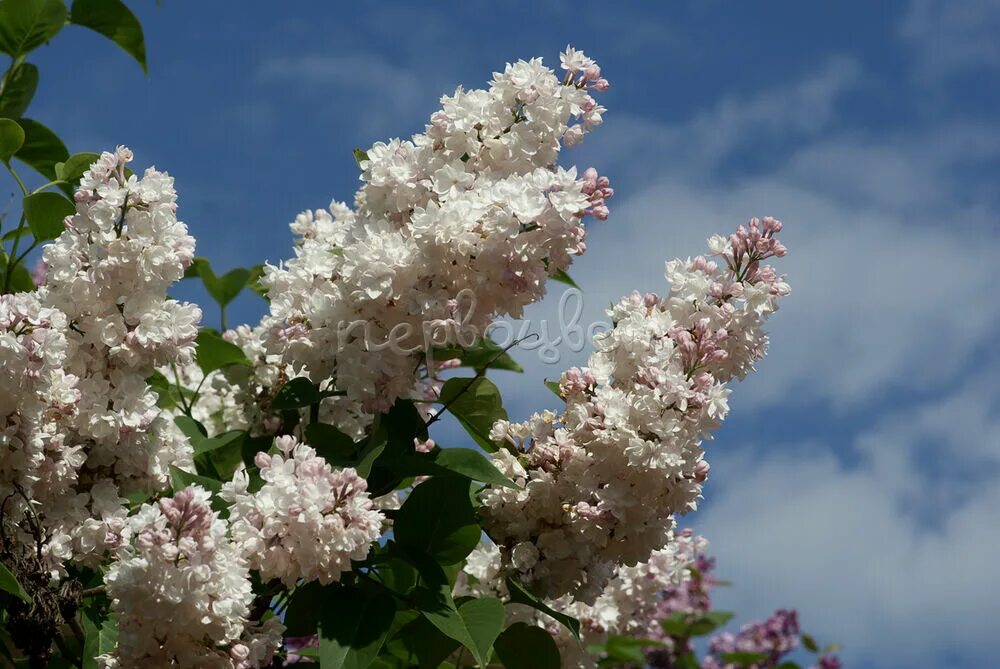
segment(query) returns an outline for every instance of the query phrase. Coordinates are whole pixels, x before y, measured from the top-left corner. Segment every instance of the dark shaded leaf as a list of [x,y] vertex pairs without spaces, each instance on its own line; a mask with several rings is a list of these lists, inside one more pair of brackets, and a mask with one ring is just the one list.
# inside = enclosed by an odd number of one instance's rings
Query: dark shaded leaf
[[0,589],[13,595],[21,599],[25,602],[30,604],[32,601],[30,597],[22,587],[15,577],[4,564],[0,563]]
[[30,63],[23,63],[10,72],[0,90],[0,117],[15,119],[20,117],[24,114],[33,98],[38,84],[38,70],[36,66]]
[[325,397],[308,378],[298,377],[290,380],[280,389],[272,401],[271,408],[276,411],[303,408],[319,402]]
[[56,180],[55,165],[60,162],[65,162],[69,157],[69,153],[62,141],[49,129],[39,122],[25,118],[20,118],[18,123],[24,131],[25,137],[24,143],[14,156],[31,167],[50,180]]
[[481,532],[475,510],[470,499],[470,486],[467,479],[456,477],[435,477],[414,488],[398,512],[394,524],[395,539],[402,547],[429,554],[442,564],[448,565],[460,562],[478,545]]
[[576,618],[557,611],[546,604],[532,593],[523,585],[511,577],[507,577],[506,583],[510,597],[512,603],[526,604],[544,613],[569,629],[576,639],[580,640],[580,623]]
[[70,20],[73,24],[88,28],[108,38],[130,55],[140,64],[144,72],[148,73],[143,31],[139,21],[121,0],[74,0],[72,7]]
[[495,640],[494,649],[498,658],[506,669],[558,669],[561,665],[561,659],[558,647],[550,634],[541,627],[521,622],[514,622]]
[[9,164],[10,160],[22,146],[25,140],[25,135],[24,131],[18,123],[8,118],[0,118],[0,160]]
[[337,587],[327,593],[323,600],[319,624],[320,650],[320,666],[324,669],[364,669],[369,666],[378,654],[387,637],[395,614],[395,602],[390,594],[383,592],[371,592],[349,587]]

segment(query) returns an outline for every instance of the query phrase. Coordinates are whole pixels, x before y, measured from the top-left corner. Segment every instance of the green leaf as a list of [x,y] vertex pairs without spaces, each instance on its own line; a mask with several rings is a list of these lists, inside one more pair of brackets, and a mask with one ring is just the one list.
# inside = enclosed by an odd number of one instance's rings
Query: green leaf
[[358,166],[360,167],[362,161],[366,161],[369,160],[367,153],[363,150],[359,148],[353,148],[353,156]]
[[196,355],[196,362],[204,374],[208,374],[216,370],[235,365],[243,365],[250,366],[250,362],[240,347],[223,339],[220,335],[211,330],[203,328],[199,332],[196,341],[197,348]]
[[8,118],[0,118],[0,160],[9,164],[10,160],[22,146],[25,140],[25,135],[24,131],[18,123]]
[[55,164],[56,177],[61,180],[78,186],[81,176],[100,158],[99,154],[92,152],[81,152],[72,155],[64,162]]
[[99,666],[96,657],[113,651],[117,642],[118,631],[116,618],[113,614],[99,625],[88,615],[82,615],[85,640],[82,656],[83,660],[82,669],[95,669]]
[[555,381],[545,381],[544,385],[560,398],[562,398],[561,393],[559,382]]
[[445,659],[451,655],[458,647],[460,643],[443,633],[424,616],[420,616],[402,628],[396,637],[405,649],[404,657],[409,659],[411,654],[416,657],[416,665],[421,669],[433,669],[441,666]]
[[36,66],[30,63],[23,63],[11,71],[0,86],[0,117],[5,117],[11,119],[19,118],[23,115],[33,98],[38,84],[38,70]]
[[267,288],[261,283],[261,279],[264,275],[264,264],[258,264],[249,268],[249,275],[247,281],[248,288],[253,292],[268,301]]
[[615,662],[645,663],[645,648],[662,647],[666,645],[657,640],[633,637],[612,635],[605,642],[603,650],[607,658]]
[[702,636],[710,633],[723,626],[731,620],[734,616],[732,612],[716,611],[711,611],[706,613],[690,622],[688,635],[693,636]]
[[496,421],[502,419],[506,420],[508,416],[503,406],[499,390],[491,381],[483,377],[473,379],[457,377],[447,380],[441,390],[440,400],[481,447],[489,452],[496,452],[502,446],[489,438],[490,431]]
[[184,471],[171,464],[169,468],[171,476],[171,485],[174,493],[184,489],[191,485],[199,485],[213,493],[217,493],[221,488],[221,482],[207,477],[201,476]]
[[555,610],[550,607],[532,593],[515,579],[508,577],[506,582],[511,602],[524,604],[544,613],[569,629],[576,639],[580,640],[580,621],[573,617]]
[[723,663],[730,664],[735,664],[739,666],[749,666],[759,664],[767,660],[767,656],[759,653],[745,652],[734,652],[732,653],[720,653],[719,658]]
[[256,281],[259,276],[256,269],[237,268],[232,270],[220,277],[215,274],[208,260],[204,258],[199,257],[194,260],[185,273],[185,278],[200,277],[208,293],[220,306],[224,307],[237,297],[244,287],[248,286],[252,280]]
[[140,22],[121,0],[74,0],[70,18],[71,23],[91,29],[113,41],[140,64],[144,72],[148,73],[143,32]]
[[309,379],[302,377],[297,377],[288,381],[278,392],[272,401],[271,408],[276,411],[281,410],[289,410],[307,407],[322,400],[324,396]]
[[181,415],[174,418],[175,424],[180,430],[189,440],[193,447],[207,438],[207,432],[204,426],[196,420],[187,416]]
[[456,474],[473,480],[515,489],[520,488],[507,478],[479,451],[465,448],[443,448],[430,453],[416,453],[386,464],[404,476],[435,475]]
[[486,368],[520,372],[524,371],[523,367],[519,364],[502,348],[492,340],[488,338],[479,338],[472,347],[464,348],[456,346],[433,349],[430,353],[434,361],[441,361],[459,359],[462,366],[471,367],[479,371]]
[[[23,263],[19,263],[11,270],[4,268],[0,275],[4,275],[8,270],[13,272],[10,282],[10,287],[13,292],[31,292],[35,290],[35,285],[31,273],[24,267]],[[0,261],[1,266],[6,264]],[[0,286],[5,285],[0,282]]]
[[573,279],[563,270],[556,270],[550,277],[552,280],[566,284],[578,289],[580,288]]
[[76,206],[65,197],[58,193],[49,191],[44,191],[24,197],[23,208],[30,229],[33,235],[38,242],[48,241],[57,238],[64,229],[64,220],[76,212]]
[[675,637],[684,637],[688,636],[688,615],[683,612],[673,612],[670,616],[659,621],[660,626],[668,636]]
[[549,633],[541,627],[521,622],[514,622],[495,640],[494,649],[498,658],[506,669],[558,669],[561,665],[561,659],[558,647]]
[[342,463],[352,463],[359,452],[353,440],[333,425],[318,423],[311,423],[305,427],[306,442],[317,451],[319,455],[335,466],[350,466]]
[[317,580],[296,587],[292,593],[283,621],[286,627],[285,636],[310,636],[316,633],[318,622],[318,613],[321,609],[323,600],[331,586],[323,586]]
[[413,590],[412,600],[421,614],[435,627],[447,636],[457,641],[470,650],[480,665],[485,666],[488,658],[482,656],[480,649],[471,634],[467,623],[459,611],[452,597],[452,585],[441,566],[428,556],[418,551],[411,550],[407,552],[408,559],[416,566],[423,581],[421,585]]
[[495,641],[503,629],[504,619],[504,606],[500,600],[493,598],[481,598],[468,600],[458,607],[458,612],[464,623],[474,647],[471,649],[482,667],[487,665],[490,655],[490,651]]
[[65,162],[69,157],[68,151],[60,139],[49,129],[39,122],[26,118],[22,118],[17,121],[25,133],[24,143],[14,156],[31,167],[50,180],[56,180],[55,165],[60,162]]
[[0,4],[0,50],[14,58],[24,55],[46,42],[56,35],[66,22],[66,8],[61,0],[3,0]]
[[8,570],[6,566],[0,563],[0,589],[13,595],[19,598],[28,604],[32,604],[32,599],[24,590],[12,573]]
[[210,453],[217,450],[236,443],[240,443],[248,434],[242,430],[232,430],[211,438],[204,439],[193,445],[195,455]]
[[803,633],[800,638],[804,647],[809,651],[815,653],[819,651],[819,647],[816,641],[811,635]]
[[414,488],[397,513],[394,523],[394,537],[401,547],[429,554],[442,564],[448,565],[460,562],[478,545],[481,532],[470,497],[470,485],[466,479],[455,477],[434,477]]
[[395,603],[391,595],[385,592],[370,593],[357,588],[340,587],[332,590],[323,600],[319,623],[320,651],[320,666],[324,669],[364,669],[369,666],[378,654],[385,641],[395,614]]

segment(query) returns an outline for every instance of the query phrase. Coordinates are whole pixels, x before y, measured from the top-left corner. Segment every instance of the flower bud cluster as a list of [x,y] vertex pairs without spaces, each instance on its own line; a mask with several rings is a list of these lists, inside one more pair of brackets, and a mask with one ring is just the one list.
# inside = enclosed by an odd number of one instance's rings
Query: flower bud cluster
[[238,471],[231,482],[224,484],[220,497],[230,503],[230,525],[233,539],[252,569],[258,570],[264,580],[279,579],[291,587],[300,579],[307,581],[318,580],[324,584],[339,580],[342,572],[350,570],[352,560],[362,560],[380,535],[384,515],[375,509],[367,491],[367,483],[352,468],[334,469],[310,447],[288,435],[275,439],[278,454],[257,453],[256,461],[263,484],[255,493],[249,490],[249,478],[245,471]]
[[667,262],[666,277],[672,286],[667,296],[631,294],[609,310],[614,328],[595,338],[596,349],[586,370],[572,369],[563,375],[559,387],[566,404],[562,413],[542,412],[519,424],[497,422],[491,436],[509,446],[492,457],[499,469],[524,487],[520,490],[493,488],[484,493],[484,527],[501,548],[507,569],[552,598],[572,593],[580,601],[593,602],[618,566],[645,562],[654,551],[668,544],[674,516],[695,509],[708,469],[701,444],[728,414],[729,380],[743,376],[765,352],[767,340],[761,325],[790,289],[772,268],[759,265],[762,256],[784,254],[784,247],[772,237],[781,225],[772,219],[753,220],[729,242],[711,241],[724,266],[706,257]]
[[600,122],[602,110],[590,94],[607,86],[591,76],[600,69],[580,52],[570,50],[563,60],[571,64],[563,82],[538,59],[510,64],[494,77],[488,90],[459,90],[442,98],[442,108],[433,114],[424,132],[409,139],[375,143],[360,160],[362,186],[355,196],[355,211],[335,202],[328,211],[304,211],[290,227],[299,236],[295,258],[279,267],[269,267],[264,280],[271,302],[271,315],[261,332],[269,351],[280,353],[291,374],[305,373],[317,384],[329,380],[368,411],[386,410],[397,397],[413,394],[414,372],[427,346],[462,337],[468,343],[499,315],[519,316],[524,306],[542,297],[548,277],[567,268],[573,257],[584,251],[585,217],[608,218],[607,200],[614,194],[607,179],[590,169],[582,176],[556,165],[561,143],[572,144]]
[[129,539],[123,495],[160,489],[166,484],[169,464],[190,465],[190,445],[156,406],[157,397],[145,381],[157,366],[191,361],[201,313],[198,307],[166,298],[167,287],[182,277],[194,254],[194,241],[176,215],[176,196],[170,176],[150,168],[140,179],[126,168],[133,154],[121,146],[114,153],[104,153],[82,176],[74,214],[66,218],[64,232],[44,249],[45,275],[36,293],[0,297],[0,353],[6,380],[0,393],[0,491],[6,500],[15,489],[17,500],[4,506],[4,518],[15,525],[40,510],[46,538],[42,550],[55,573],[71,558],[94,567],[106,553]]
[[267,666],[284,628],[275,618],[261,627],[245,625],[253,597],[248,568],[237,544],[228,538],[226,524],[210,506],[210,493],[198,486],[190,486],[155,504],[144,504],[129,521],[134,539],[120,550],[105,579],[113,609],[118,615],[118,636],[115,650],[103,658],[106,667],[206,667],[226,669]]

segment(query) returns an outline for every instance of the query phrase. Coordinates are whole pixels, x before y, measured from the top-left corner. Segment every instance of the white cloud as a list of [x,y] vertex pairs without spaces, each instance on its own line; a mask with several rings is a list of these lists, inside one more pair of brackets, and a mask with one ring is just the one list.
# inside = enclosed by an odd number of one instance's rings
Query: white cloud
[[996,38],[1000,30],[1000,3],[995,0],[965,0],[961,2],[951,2],[947,0],[913,0],[906,16],[900,25],[899,35],[911,48],[916,58],[916,73],[932,83],[964,71],[982,68],[993,69],[1000,67],[1000,41]]
[[[380,55],[361,52],[348,55],[310,54],[272,57],[262,61],[256,76],[262,84],[277,85],[292,83],[296,88],[296,95],[334,110],[351,109],[350,122],[366,136],[379,137],[400,136],[408,128],[413,130],[422,128],[421,120],[434,108],[439,85],[414,71],[390,62]],[[342,113],[337,113],[335,118],[348,118]]]
[[[735,581],[735,588],[719,590],[719,605],[739,611],[742,616],[762,616],[781,606],[799,607],[804,626],[825,640],[843,642],[848,666],[892,667],[951,666],[957,659],[989,667],[992,662],[996,622],[1000,617],[1000,528],[994,519],[1000,500],[1000,481],[996,467],[1000,454],[996,437],[1000,426],[988,376],[971,382],[949,398],[919,404],[893,414],[853,441],[861,460],[849,467],[828,454],[835,445],[824,441],[801,445],[796,452],[783,447],[762,458],[763,444],[734,453],[716,452],[708,492],[710,503],[690,520],[712,540],[712,552],[719,556],[719,574]],[[940,450],[941,467],[928,468],[921,463],[927,438]],[[983,475],[971,480],[960,473],[972,465]],[[926,501],[942,502],[928,511]]]

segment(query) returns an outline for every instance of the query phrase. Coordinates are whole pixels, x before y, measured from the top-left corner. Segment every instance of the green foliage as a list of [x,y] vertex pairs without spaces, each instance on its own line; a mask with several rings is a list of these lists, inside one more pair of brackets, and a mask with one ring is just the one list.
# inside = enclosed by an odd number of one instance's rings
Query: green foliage
[[22,118],[17,121],[25,133],[25,141],[14,156],[50,180],[56,180],[55,165],[60,162],[65,162],[69,157],[69,153],[65,146],[55,133],[39,122],[26,118]]
[[196,355],[196,362],[205,376],[214,371],[234,365],[244,365],[249,366],[250,362],[246,357],[242,349],[234,344],[225,340],[217,332],[203,327],[199,332],[196,341],[197,348]]
[[462,560],[478,545],[481,533],[475,509],[471,501],[469,481],[463,477],[434,477],[414,488],[398,512],[394,526],[395,539],[402,547],[428,554],[443,565],[456,564]]
[[680,612],[675,612],[666,619],[660,621],[661,628],[670,636],[682,638],[701,636],[709,634],[728,623],[734,616],[732,612],[716,611],[711,611],[703,614],[695,614]]
[[508,418],[499,390],[490,380],[484,377],[465,378],[457,377],[447,380],[442,388],[439,398],[480,447],[489,452],[495,452],[501,448],[501,444],[490,439],[489,434],[492,427],[497,420]]
[[41,242],[55,239],[63,231],[65,217],[75,214],[75,205],[57,192],[43,191],[26,196],[23,201],[23,209],[30,229],[36,241]]
[[71,23],[88,28],[108,38],[130,55],[140,64],[144,72],[148,72],[143,31],[140,23],[131,11],[119,0],[74,0],[70,16]]
[[231,270],[220,277],[216,275],[207,259],[197,256],[185,273],[185,278],[200,277],[209,295],[222,307],[227,306],[246,287],[250,286],[252,282],[259,278],[261,270],[257,268],[238,268]]
[[211,478],[190,473],[182,470],[170,464],[171,485],[172,489],[175,493],[192,485],[200,485],[211,492],[216,493],[221,489],[221,482]]
[[78,185],[83,173],[95,162],[100,158],[99,154],[92,152],[81,152],[72,155],[64,162],[57,163],[55,166],[56,177],[60,180],[74,185]]
[[507,577],[506,582],[511,602],[528,605],[544,613],[569,629],[576,639],[580,640],[580,623],[576,618],[557,611],[548,606],[538,597],[532,593],[523,585],[511,577]]
[[38,83],[39,77],[37,67],[29,62],[13,65],[0,82],[0,117],[15,119],[23,115],[34,96]]
[[318,624],[320,641],[319,659],[322,669],[363,669],[371,664],[384,644],[392,625],[396,609],[393,597],[385,591],[344,586],[330,589],[323,596]]
[[745,652],[735,652],[731,653],[721,653],[718,659],[727,664],[733,664],[738,666],[747,667],[756,665],[766,660],[767,656],[759,653]]
[[508,627],[497,639],[493,646],[497,657],[507,669],[558,669],[561,665],[561,657],[558,647],[550,634],[540,627],[522,622],[516,622]]
[[25,602],[30,604],[32,601],[30,597],[24,590],[15,577],[4,564],[0,563],[0,589],[13,595],[21,599]]
[[563,270],[558,270],[549,277],[555,281],[560,282],[573,287],[579,289],[578,284]]
[[298,409],[317,404],[325,398],[341,394],[337,391],[321,391],[308,379],[301,377],[290,379],[278,392],[273,399],[271,406],[275,411]]
[[592,654],[602,656],[601,664],[610,664],[625,663],[632,664],[636,663],[645,664],[645,653],[648,648],[663,647],[663,643],[657,640],[626,636],[612,635],[602,644],[589,645],[586,650]]
[[85,635],[85,640],[82,653],[83,661],[82,669],[95,669],[99,666],[96,657],[110,652],[114,649],[117,640],[118,632],[116,619],[113,615],[109,617],[100,624],[93,620],[90,616],[86,614],[82,616]]
[[8,118],[0,118],[0,160],[8,164],[10,160],[23,145],[25,138],[25,133],[19,124]]
[[48,41],[60,31],[66,22],[66,7],[61,0],[3,0],[0,4],[0,50],[13,58],[21,57]]

